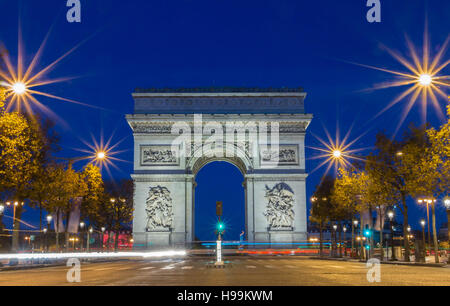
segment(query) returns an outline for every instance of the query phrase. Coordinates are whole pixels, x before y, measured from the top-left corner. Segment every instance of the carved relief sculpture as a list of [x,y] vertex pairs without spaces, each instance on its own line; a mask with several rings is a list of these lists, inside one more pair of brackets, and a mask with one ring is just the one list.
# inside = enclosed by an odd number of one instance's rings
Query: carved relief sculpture
[[172,199],[170,195],[170,191],[165,187],[157,186],[155,187],[150,187],[149,193],[148,197],[146,201],[147,225],[146,230],[151,232],[152,231],[169,231],[172,226],[173,220],[173,214]]
[[146,146],[141,146],[141,165],[178,165],[177,153],[173,152],[170,145],[159,146],[153,145]]
[[278,154],[278,165],[298,165],[298,146],[294,145],[280,145],[278,150],[271,149],[271,146],[264,150],[261,150],[261,162],[267,164],[275,163],[276,165],[277,159]]
[[285,183],[277,183],[271,190],[266,184],[266,192],[265,196],[268,202],[264,215],[266,216],[269,225],[269,229],[274,230],[292,230],[293,228],[294,215],[295,215],[293,207],[294,205],[294,193],[290,187],[290,186]]

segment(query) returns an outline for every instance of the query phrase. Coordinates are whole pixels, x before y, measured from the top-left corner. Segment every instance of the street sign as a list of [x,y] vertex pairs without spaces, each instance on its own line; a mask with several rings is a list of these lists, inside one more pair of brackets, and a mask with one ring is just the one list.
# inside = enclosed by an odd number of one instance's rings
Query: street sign
[[222,216],[223,209],[223,205],[222,201],[217,201],[216,204],[216,215],[218,216]]

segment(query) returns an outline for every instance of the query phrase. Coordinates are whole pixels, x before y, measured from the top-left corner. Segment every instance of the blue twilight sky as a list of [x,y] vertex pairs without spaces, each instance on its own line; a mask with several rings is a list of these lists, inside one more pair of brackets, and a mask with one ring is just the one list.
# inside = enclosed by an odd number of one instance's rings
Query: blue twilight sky
[[[127,151],[119,155],[125,162],[117,162],[118,170],[112,169],[113,178],[129,177],[132,170],[132,135],[123,115],[133,111],[131,92],[137,87],[207,87],[211,86],[282,87],[303,87],[307,93],[306,110],[315,117],[308,131],[325,138],[324,126],[333,136],[338,125],[342,135],[354,124],[350,138],[355,138],[369,130],[353,147],[372,147],[375,132],[381,130],[391,134],[394,130],[407,101],[402,101],[374,121],[368,121],[405,88],[396,88],[374,91],[362,91],[378,83],[392,79],[393,75],[346,63],[350,61],[405,71],[403,67],[382,48],[383,43],[408,57],[405,38],[406,33],[416,46],[421,47],[426,16],[428,19],[432,54],[436,53],[449,34],[450,1],[441,0],[382,0],[382,23],[371,24],[366,21],[366,0],[342,1],[323,0],[319,1],[280,0],[266,1],[217,1],[205,0],[167,1],[137,0],[129,1],[107,0],[82,0],[82,22],[78,24],[66,22],[66,0],[35,1],[31,0],[0,0],[0,41],[5,44],[14,59],[17,55],[18,23],[22,26],[24,46],[27,62],[31,60],[47,33],[51,31],[38,68],[42,68],[78,44],[84,43],[50,71],[48,78],[75,76],[80,78],[56,84],[44,86],[40,90],[102,108],[101,110],[45,98],[40,99],[66,123],[57,125],[62,135],[63,156],[76,156],[80,154],[73,148],[86,148],[82,140],[112,136],[113,143],[123,140],[117,148]],[[214,204],[219,197],[227,204],[225,211],[235,231],[229,233],[229,239],[236,239],[243,224],[243,198],[241,189],[227,189],[242,182],[242,175],[232,167],[216,163],[200,171],[198,192],[199,208]],[[322,167],[310,175],[307,182],[308,199],[325,171]],[[424,210],[411,203],[412,226],[417,227]],[[196,219],[209,220],[214,217],[214,211],[210,207],[197,212]],[[406,121],[420,123],[420,107],[414,106]],[[427,118],[436,127],[440,122],[430,106]],[[35,213],[29,209],[24,216],[26,220],[36,224]],[[318,145],[318,141],[309,132],[306,141],[308,146]],[[320,161],[307,160],[307,171],[314,169]],[[200,238],[208,239],[207,225],[203,223]],[[439,206],[439,223],[444,221],[443,207]],[[307,150],[307,159],[320,153],[313,150]],[[217,179],[233,185],[218,184]],[[443,110],[446,101],[440,101]]]

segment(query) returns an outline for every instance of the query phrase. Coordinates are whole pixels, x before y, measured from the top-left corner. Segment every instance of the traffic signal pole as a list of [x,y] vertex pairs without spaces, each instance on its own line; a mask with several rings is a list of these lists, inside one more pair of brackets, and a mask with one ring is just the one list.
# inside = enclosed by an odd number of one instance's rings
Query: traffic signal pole
[[218,238],[216,242],[216,259],[215,266],[218,267],[223,267],[224,263],[222,259],[222,233],[224,229],[223,227],[224,227],[221,221],[222,211],[222,202],[217,201],[219,202],[216,202],[216,214],[218,218],[217,231]]

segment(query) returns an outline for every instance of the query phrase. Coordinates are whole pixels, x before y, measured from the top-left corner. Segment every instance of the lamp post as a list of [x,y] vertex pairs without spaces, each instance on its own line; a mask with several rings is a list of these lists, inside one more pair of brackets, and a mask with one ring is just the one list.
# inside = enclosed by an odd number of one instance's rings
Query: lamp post
[[450,250],[450,198],[448,197],[444,199],[444,204],[446,208],[447,216],[447,221],[448,237],[448,247]]
[[390,231],[391,251],[391,260],[393,261],[397,260],[396,259],[394,244],[394,229],[393,225],[394,213],[393,211],[389,211],[388,213],[388,217],[390,222]]
[[347,250],[346,235],[347,228],[345,225],[343,228],[344,236],[343,241],[344,251],[344,255],[346,258],[347,254]]
[[86,247],[88,254],[90,251],[90,236],[93,232],[93,228],[91,227],[90,227],[87,233],[87,238]]
[[[6,205],[9,206],[13,205],[13,228],[12,241],[12,245],[13,251],[18,251],[17,250],[15,250],[15,246],[15,237],[14,233],[16,229],[16,217],[15,219],[16,212],[16,208],[20,206],[19,205],[23,206],[25,202],[21,202],[15,201],[13,203],[9,202],[6,202]],[[19,245],[18,241],[16,239],[17,246]]]
[[433,240],[435,256],[435,262],[439,264],[439,250],[437,238],[436,225],[436,220],[435,207],[436,199],[430,198],[424,198],[422,199],[418,199],[419,204],[420,203],[427,203],[427,208],[429,204],[431,206],[432,214],[432,218],[433,236]]
[[47,234],[48,230],[45,226],[43,229],[44,239],[44,253],[47,249]]
[[427,216],[426,223],[427,221],[428,227],[427,231],[428,239],[427,249],[431,249],[431,235],[430,226],[429,209],[429,204],[428,199],[418,199],[418,203],[421,204],[425,203],[426,204]]
[[352,225],[352,255],[355,249],[356,251],[356,255],[358,254],[357,247],[353,244],[355,244],[355,232],[357,232],[358,222],[358,220],[353,220]]
[[84,243],[83,244],[84,240],[84,230],[85,224],[84,222],[80,222],[79,226],[80,228],[80,244],[81,248],[80,246],[81,251],[82,251]]
[[422,235],[424,250],[424,260],[426,257],[425,241],[425,228],[426,222],[423,218],[420,222],[422,229]]
[[[51,229],[51,224],[53,217],[51,215],[47,215],[46,219],[47,221],[47,231],[50,235]],[[49,250],[49,238],[47,235],[46,242],[46,246],[48,252]]]
[[335,224],[333,225],[334,233],[334,247],[335,245],[333,252],[333,256],[336,256],[337,254],[337,225]]
[[101,240],[102,252],[104,249],[104,245],[103,241],[104,239],[104,233],[106,229],[104,228],[106,227],[101,227],[101,233],[102,231]]

